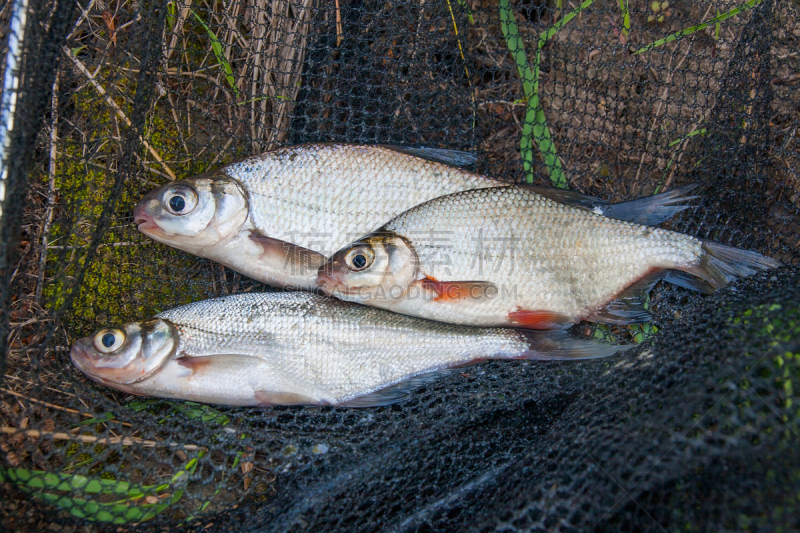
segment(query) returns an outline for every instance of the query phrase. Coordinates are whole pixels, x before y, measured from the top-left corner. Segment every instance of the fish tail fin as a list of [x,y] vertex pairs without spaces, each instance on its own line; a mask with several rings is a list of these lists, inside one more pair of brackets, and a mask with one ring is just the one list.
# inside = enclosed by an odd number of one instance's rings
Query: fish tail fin
[[515,358],[519,359],[540,360],[577,360],[601,358],[613,355],[629,347],[624,345],[613,345],[590,339],[582,339],[571,335],[564,331],[520,331],[529,345],[529,349]]
[[693,266],[669,271],[664,279],[669,282],[685,288],[702,292],[711,293],[726,285],[735,278],[749,276],[761,271],[779,267],[781,263],[771,258],[752,251],[745,250],[710,242],[702,242],[703,254],[699,262]]
[[629,201],[603,206],[599,208],[604,216],[631,222],[642,225],[657,225],[671,218],[681,212],[695,206],[683,204],[700,196],[687,196],[687,194],[698,187],[696,183],[662,193]]

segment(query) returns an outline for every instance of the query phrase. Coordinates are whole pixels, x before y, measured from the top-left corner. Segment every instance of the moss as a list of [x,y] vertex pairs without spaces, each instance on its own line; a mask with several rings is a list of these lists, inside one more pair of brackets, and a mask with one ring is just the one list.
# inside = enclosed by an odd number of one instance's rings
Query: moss
[[[130,215],[136,203],[152,186],[133,175],[123,184],[109,224],[79,289],[75,287],[75,276],[86,263],[90,245],[104,208],[119,177],[115,167],[122,158],[117,130],[126,126],[113,113],[105,99],[90,84],[72,95],[70,103],[75,109],[76,121],[61,139],[56,163],[55,184],[58,193],[55,218],[49,237],[46,278],[49,282],[43,290],[46,306],[53,311],[61,309],[73,291],[78,291],[64,320],[70,331],[84,333],[109,321],[116,323],[146,318],[159,311],[205,297],[203,283],[189,282],[189,273],[197,264],[197,259],[149,240],[135,230]],[[143,136],[165,161],[176,159],[180,151],[180,136],[172,120],[165,119],[166,110],[157,107],[148,115]],[[118,95],[135,93],[134,82],[127,77],[115,78],[109,71],[99,81],[128,116],[132,106],[130,100]],[[197,174],[200,162],[188,162],[182,170],[186,176]],[[143,143],[139,155],[143,161],[152,159]]]
[[748,345],[765,346],[767,358],[759,354],[749,354],[757,357],[752,374],[771,385],[770,391],[773,398],[766,399],[778,407],[778,416],[792,428],[798,429],[800,425],[800,404],[794,396],[800,382],[800,352],[796,341],[800,338],[800,308],[787,308],[775,303],[767,303],[747,310],[730,321],[738,328],[730,331],[736,335],[747,336]]

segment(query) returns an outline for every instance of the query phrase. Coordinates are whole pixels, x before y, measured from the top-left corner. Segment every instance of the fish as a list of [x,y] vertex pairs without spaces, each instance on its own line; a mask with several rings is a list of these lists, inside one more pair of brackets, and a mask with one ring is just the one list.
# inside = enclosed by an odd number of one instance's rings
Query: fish
[[645,295],[660,279],[686,288],[711,293],[729,283],[733,279],[780,266],[779,262],[755,252],[737,249],[668,230],[613,219],[588,210],[558,203],[531,190],[518,187],[500,187],[454,193],[416,206],[334,254],[319,271],[318,285],[327,295],[412,316],[455,324],[485,327],[506,326],[545,330],[566,328],[581,321],[621,325],[648,321],[652,318],[645,306]]
[[[154,240],[195,255],[213,260],[255,280],[279,287],[315,290],[318,267],[326,263],[330,254],[416,205],[440,196],[460,191],[505,185],[500,181],[452,166],[474,164],[476,156],[462,151],[426,148],[337,144],[306,144],[281,148],[231,164],[199,176],[167,184],[146,194],[134,208],[134,220],[139,231]],[[537,186],[538,193],[584,208],[648,224],[656,224],[689,207],[683,203],[695,197],[686,195],[692,188],[684,188],[630,202],[614,204],[576,192]]]
[[628,347],[570,336],[567,332],[530,332],[514,329],[460,327],[409,317],[306,292],[278,292],[270,293],[248,293],[201,301],[166,311],[146,320],[102,329],[73,343],[70,353],[73,364],[89,378],[108,387],[132,394],[232,406],[297,405],[301,404],[364,407],[387,405],[405,399],[414,389],[437,378],[454,368],[487,359],[574,360],[608,357]]

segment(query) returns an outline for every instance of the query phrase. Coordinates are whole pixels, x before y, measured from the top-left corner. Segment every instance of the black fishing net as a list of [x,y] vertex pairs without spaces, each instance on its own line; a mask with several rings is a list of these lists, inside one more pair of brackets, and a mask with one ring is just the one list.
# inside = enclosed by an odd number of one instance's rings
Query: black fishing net
[[[2,313],[0,324],[0,492],[3,529],[16,531],[155,530],[395,531],[528,530],[583,531],[791,531],[800,529],[800,322],[799,217],[800,5],[796,0],[641,1],[637,0],[432,0],[392,3],[357,0],[251,0],[162,2],[153,0],[20,0],[4,3],[0,16],[3,69],[9,57],[9,30],[20,6],[28,4],[8,155],[3,164],[0,258]],[[400,405],[356,410],[326,407],[225,408],[134,397],[90,383],[68,360],[69,343],[99,327],[143,319],[156,312],[202,298],[270,289],[220,266],[153,242],[136,232],[131,211],[142,194],[172,179],[192,176],[276,146],[314,141],[400,144],[469,150],[479,155],[475,170],[515,182],[557,183],[616,202],[697,182],[701,199],[664,227],[770,255],[788,266],[734,283],[709,297],[659,283],[649,301],[653,322],[631,327],[576,325],[577,334],[604,336],[632,345],[621,357],[582,363],[493,362],[469,367],[418,390]]]

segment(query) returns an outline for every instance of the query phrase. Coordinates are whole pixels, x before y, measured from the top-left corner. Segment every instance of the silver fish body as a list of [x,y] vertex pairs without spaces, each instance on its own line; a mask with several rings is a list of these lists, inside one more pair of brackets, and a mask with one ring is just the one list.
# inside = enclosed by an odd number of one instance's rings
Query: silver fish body
[[[455,163],[473,162],[468,153],[446,150],[339,144],[312,144],[285,147],[234,163],[200,176],[168,184],[147,194],[135,208],[134,217],[140,231],[155,240],[196,255],[214,260],[254,279],[277,286],[314,289],[318,268],[326,262],[330,254],[420,203],[454,192],[503,185],[499,181],[444,164],[440,160]],[[540,187],[532,189],[559,201],[624,219],[655,225],[687,207],[679,203],[693,198],[684,196],[690,187],[616,205],[571,191]]]
[[468,328],[422,320],[303,292],[244,294],[198,302],[161,313],[152,320],[101,330],[74,343],[70,354],[75,365],[92,379],[113,388],[134,394],[228,405],[315,404],[361,407],[394,403],[420,383],[421,377],[480,359],[584,359],[611,355],[623,347],[576,339],[563,332],[525,332],[521,330]]
[[525,188],[501,187],[455,193],[428,202],[403,213],[372,234],[337,252],[320,272],[319,285],[325,292],[341,298],[410,315],[457,324],[481,326],[516,326],[537,329],[556,329],[584,320],[622,324],[649,319],[640,297],[658,280],[664,278],[685,287],[712,292],[733,278],[780,265],[775,261],[755,253],[706,242],[678,233],[621,221],[553,201]]
[[[273,285],[315,289],[316,272],[331,253],[415,205],[442,195],[462,190],[501,185],[498,181],[457,168],[385,147],[338,144],[312,144],[282,148],[229,165],[211,173],[169,184],[150,193],[140,201],[133,213],[139,230],[153,239],[196,255],[214,260],[250,277]],[[421,154],[464,154],[451,151],[418,149]]]

